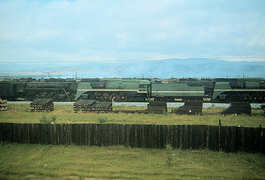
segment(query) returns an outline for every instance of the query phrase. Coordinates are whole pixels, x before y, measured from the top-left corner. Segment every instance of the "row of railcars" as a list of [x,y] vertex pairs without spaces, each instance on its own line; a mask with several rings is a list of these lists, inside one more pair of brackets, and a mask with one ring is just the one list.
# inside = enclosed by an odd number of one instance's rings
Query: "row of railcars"
[[36,79],[28,78],[26,79],[5,79],[0,81],[0,98],[10,100],[33,100],[37,98],[50,98],[56,101],[71,101],[79,99],[88,99],[101,101],[105,101],[138,102],[149,101],[150,99],[168,101],[191,101],[218,102],[240,102],[265,103],[265,79],[257,78],[218,78],[212,79],[204,78],[200,79],[192,78],[184,78],[180,79],[174,78],[164,80],[156,79],[124,78],[85,78],[80,80],[70,79]]

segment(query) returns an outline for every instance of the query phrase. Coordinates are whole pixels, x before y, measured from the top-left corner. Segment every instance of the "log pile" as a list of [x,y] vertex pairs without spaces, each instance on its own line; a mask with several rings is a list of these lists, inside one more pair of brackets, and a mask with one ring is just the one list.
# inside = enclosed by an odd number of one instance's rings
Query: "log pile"
[[7,111],[7,100],[4,100],[0,99],[0,111]]
[[165,101],[151,101],[147,106],[148,109],[146,111],[149,113],[153,113],[164,114],[162,113],[167,112],[167,102]]
[[77,113],[78,111],[87,112],[111,112],[112,110],[112,103],[110,102],[97,102],[94,100],[89,100],[79,99],[78,101],[74,103],[74,112]]
[[50,111],[54,111],[54,104],[52,100],[53,99],[49,99],[43,98],[42,99],[38,99],[30,103],[30,111],[33,112],[42,112],[46,111],[46,112]]
[[198,114],[202,114],[202,112],[203,102],[201,101],[189,101],[185,102],[185,104],[174,111],[177,114],[186,114],[191,115]]
[[251,106],[249,102],[231,102],[230,106],[225,110],[221,113],[224,114],[246,114],[250,115],[251,113]]

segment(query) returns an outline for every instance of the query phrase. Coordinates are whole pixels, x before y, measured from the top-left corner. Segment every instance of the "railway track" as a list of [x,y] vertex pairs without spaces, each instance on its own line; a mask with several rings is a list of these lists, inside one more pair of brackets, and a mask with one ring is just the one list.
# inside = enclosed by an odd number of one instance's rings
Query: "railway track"
[[[144,107],[148,105],[148,102],[115,102],[114,101],[113,106],[120,106],[124,105],[127,106],[131,106]],[[213,106],[218,107],[226,107],[226,108],[230,106],[230,104],[228,103],[203,103],[203,108],[209,108]],[[182,103],[177,102],[179,103],[168,102],[167,105],[167,107],[171,108],[183,106],[184,102]],[[8,101],[7,104],[26,104],[30,105],[31,101]],[[54,102],[54,105],[72,105],[76,102]],[[251,108],[260,108],[262,104],[263,105],[265,104],[260,103],[251,103]]]

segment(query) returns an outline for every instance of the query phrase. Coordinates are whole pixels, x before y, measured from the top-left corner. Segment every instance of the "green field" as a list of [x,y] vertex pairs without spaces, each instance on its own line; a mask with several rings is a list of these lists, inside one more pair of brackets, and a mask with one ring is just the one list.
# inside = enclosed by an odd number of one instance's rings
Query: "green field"
[[[265,179],[265,154],[231,153],[215,152],[204,150],[174,150],[170,147],[163,149],[149,149],[133,148],[121,146],[110,147],[78,146],[72,145],[68,146],[56,145],[39,145],[2,143],[0,146],[0,179],[84,179],[88,180],[97,179]],[[104,113],[100,114],[94,113],[74,113],[73,106],[55,106],[55,111],[46,113],[40,112],[30,112],[29,105],[8,105],[8,111],[0,112],[0,122],[25,123],[40,123],[44,116],[47,120],[54,118],[56,123],[98,123],[103,119],[106,123],[129,124],[170,124],[179,125],[183,124],[190,125],[217,125],[220,118],[223,126],[234,126],[257,127],[261,126],[265,128],[265,118],[261,109],[252,109],[252,116],[242,115],[233,115],[225,116],[218,114],[225,108],[211,108],[203,109],[203,115],[177,115],[172,113],[158,114],[144,114]],[[146,109],[146,107],[134,107],[118,106],[113,109]]]
[[[0,112],[0,122],[19,123],[40,123],[40,119],[44,116],[48,118],[55,117],[56,119],[56,123],[99,123],[99,120],[104,119],[106,123],[125,124],[150,124],[173,125],[219,125],[219,118],[221,121],[223,126],[230,126],[253,127],[265,127],[265,117],[261,109],[252,109],[252,116],[246,115],[222,115],[218,114],[226,108],[215,108],[217,107],[207,108],[203,109],[203,115],[178,115],[173,113],[157,114],[142,114],[134,113],[136,114],[114,113],[84,113],[82,112],[74,113],[73,106],[59,105],[54,106],[55,110],[52,112],[30,112],[30,108],[29,105],[8,105],[8,111],[4,111]],[[116,110],[120,109],[135,110],[143,110],[147,107],[123,106],[118,106],[113,108]],[[171,108],[167,111],[171,112]]]
[[65,146],[43,145],[7,144],[2,144],[0,147],[0,177],[4,179],[84,179],[88,180],[95,179],[186,179],[261,179],[265,178],[265,156],[260,154],[235,153],[213,152],[202,150],[173,150],[169,147],[161,150],[157,149],[146,149],[132,148],[120,146],[110,147]]

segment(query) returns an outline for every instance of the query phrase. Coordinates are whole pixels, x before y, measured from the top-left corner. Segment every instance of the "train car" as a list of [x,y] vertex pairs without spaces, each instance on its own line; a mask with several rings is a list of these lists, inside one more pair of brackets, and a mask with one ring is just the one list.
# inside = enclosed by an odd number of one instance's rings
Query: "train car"
[[264,103],[265,101],[265,80],[263,79],[253,78],[233,79],[222,79],[218,78],[220,79],[215,79],[213,92],[212,99],[213,102],[241,102],[260,103]]
[[159,82],[156,82],[158,81],[152,83],[152,87],[151,96],[155,99],[153,100],[164,101],[191,101],[189,100],[196,101],[202,101],[205,96],[205,87],[199,84],[197,85],[193,85],[195,84],[190,85],[186,83],[172,81],[170,82],[167,80],[163,80]]
[[9,100],[15,100],[15,93],[14,89],[15,87],[13,83],[9,82],[10,81],[2,80],[4,81],[0,81],[0,99]]
[[79,82],[77,90],[76,98],[78,99],[82,98],[83,99],[93,99],[101,101],[111,101],[113,98],[115,102],[116,101],[125,102],[125,101],[136,102],[146,101],[150,96],[150,81],[145,79],[140,79],[118,78],[113,78],[109,79],[105,78],[104,79],[100,79],[96,78],[98,79],[83,79]]

